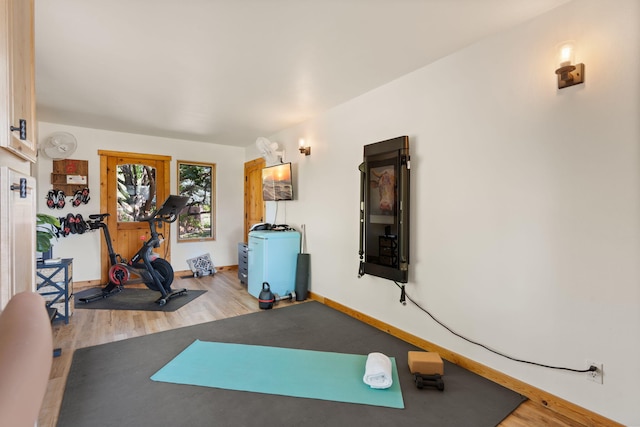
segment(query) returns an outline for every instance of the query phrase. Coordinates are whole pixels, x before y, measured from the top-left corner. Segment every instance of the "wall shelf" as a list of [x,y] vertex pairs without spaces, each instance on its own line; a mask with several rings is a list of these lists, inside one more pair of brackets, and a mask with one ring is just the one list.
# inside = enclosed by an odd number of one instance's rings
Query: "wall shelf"
[[66,196],[73,196],[76,192],[88,187],[88,161],[84,160],[64,159],[66,160],[53,160],[53,171],[51,175],[51,183],[54,190],[62,190]]

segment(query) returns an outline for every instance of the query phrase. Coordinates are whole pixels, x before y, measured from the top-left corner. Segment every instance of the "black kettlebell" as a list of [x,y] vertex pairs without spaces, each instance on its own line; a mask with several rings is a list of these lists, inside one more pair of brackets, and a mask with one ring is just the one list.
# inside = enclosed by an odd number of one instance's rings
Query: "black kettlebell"
[[263,282],[262,286],[262,290],[259,295],[258,299],[259,303],[259,309],[270,309],[273,307],[275,300],[275,296],[271,291],[268,282]]

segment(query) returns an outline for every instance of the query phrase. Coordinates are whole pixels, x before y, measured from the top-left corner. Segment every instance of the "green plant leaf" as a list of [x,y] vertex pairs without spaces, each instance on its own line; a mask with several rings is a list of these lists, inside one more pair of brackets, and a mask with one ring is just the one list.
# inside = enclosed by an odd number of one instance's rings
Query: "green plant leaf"
[[57,239],[57,230],[61,227],[59,219],[47,214],[40,214],[36,214],[37,219],[36,226],[36,250],[39,252],[46,252],[51,248],[53,239]]

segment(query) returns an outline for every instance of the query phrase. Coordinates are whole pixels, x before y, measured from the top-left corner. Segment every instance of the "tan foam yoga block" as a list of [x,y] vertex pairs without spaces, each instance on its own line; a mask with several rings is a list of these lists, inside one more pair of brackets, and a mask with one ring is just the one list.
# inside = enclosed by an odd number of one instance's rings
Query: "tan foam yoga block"
[[427,375],[436,374],[444,375],[444,373],[442,360],[438,353],[434,352],[410,351],[408,353],[408,363],[411,373],[418,373]]

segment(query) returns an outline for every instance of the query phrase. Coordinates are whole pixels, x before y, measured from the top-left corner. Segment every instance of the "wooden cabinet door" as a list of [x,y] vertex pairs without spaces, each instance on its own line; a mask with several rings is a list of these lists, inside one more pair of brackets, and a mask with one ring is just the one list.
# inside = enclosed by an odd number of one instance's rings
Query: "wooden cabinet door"
[[[36,253],[35,248],[36,220],[35,179],[3,166],[0,170],[0,239],[2,246],[0,253],[0,312],[11,297],[17,293],[25,291],[35,291],[35,261]],[[21,193],[21,180],[23,188]]]
[[29,161],[35,162],[37,153],[35,111],[34,60],[34,0],[1,0],[1,13],[3,32],[0,64],[8,79],[1,84],[6,88],[8,98],[2,109],[3,122],[2,127],[3,133],[0,137],[0,146]]

